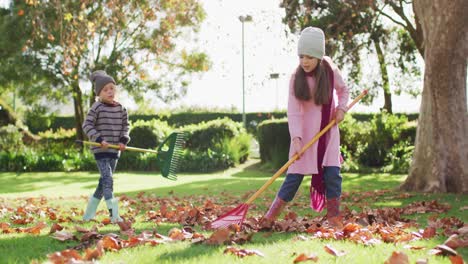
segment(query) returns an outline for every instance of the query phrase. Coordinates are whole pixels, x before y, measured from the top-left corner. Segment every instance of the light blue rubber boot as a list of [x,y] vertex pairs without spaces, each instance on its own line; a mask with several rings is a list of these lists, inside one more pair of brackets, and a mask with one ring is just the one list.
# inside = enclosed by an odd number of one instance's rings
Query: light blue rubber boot
[[111,199],[105,200],[106,202],[107,207],[109,211],[112,224],[113,223],[122,222],[123,220],[119,215],[118,204],[118,200],[117,198],[113,198]]
[[100,202],[100,199],[95,198],[92,194],[89,198],[86,210],[83,216],[83,221],[89,221],[95,217],[97,208]]

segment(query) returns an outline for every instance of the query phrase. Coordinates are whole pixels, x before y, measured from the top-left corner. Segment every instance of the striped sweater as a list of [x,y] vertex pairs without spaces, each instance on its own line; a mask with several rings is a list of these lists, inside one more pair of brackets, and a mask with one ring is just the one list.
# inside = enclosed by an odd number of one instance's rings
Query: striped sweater
[[[109,104],[98,101],[96,101],[89,110],[82,127],[84,132],[90,140],[100,143],[105,141],[111,144],[117,144],[121,143],[126,144],[130,141],[129,132],[128,114],[126,108],[117,102],[113,104]],[[120,155],[120,150],[110,148],[106,149],[103,149],[99,147],[92,146],[91,149],[94,154],[96,159],[109,158],[118,158]]]

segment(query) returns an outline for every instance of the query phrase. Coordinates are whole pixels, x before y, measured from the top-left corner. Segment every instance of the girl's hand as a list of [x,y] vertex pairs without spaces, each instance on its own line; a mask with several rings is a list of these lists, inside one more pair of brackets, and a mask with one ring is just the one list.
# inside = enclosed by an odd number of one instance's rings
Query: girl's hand
[[104,141],[102,141],[101,144],[101,148],[106,149],[108,148],[109,144],[108,142]]
[[334,117],[336,121],[337,124],[341,122],[344,118],[345,112],[343,109],[339,108],[338,107],[335,111],[335,113]]
[[124,151],[126,149],[126,145],[122,143],[119,143],[119,149],[120,151]]
[[299,154],[302,148],[302,142],[301,138],[297,137],[296,137],[294,138],[293,139],[293,148],[295,153],[293,154],[298,154],[298,156],[297,160],[301,159]]

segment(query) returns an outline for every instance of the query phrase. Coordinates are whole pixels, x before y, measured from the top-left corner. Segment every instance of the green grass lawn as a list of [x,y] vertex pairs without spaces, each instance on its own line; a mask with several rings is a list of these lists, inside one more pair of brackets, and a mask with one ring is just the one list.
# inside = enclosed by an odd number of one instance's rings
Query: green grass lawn
[[[106,252],[99,262],[106,263],[292,263],[296,256],[302,253],[318,255],[319,263],[382,263],[391,256],[393,251],[402,251],[408,255],[411,263],[415,263],[419,259],[429,259],[428,263],[451,263],[447,257],[438,257],[427,254],[429,250],[445,241],[447,237],[438,235],[430,239],[398,244],[384,243],[374,246],[365,246],[347,241],[312,239],[308,234],[291,232],[257,232],[250,241],[236,247],[261,251],[265,257],[251,256],[243,258],[223,254],[226,245],[213,246],[183,242],[128,248],[115,252]],[[123,172],[117,171],[114,182],[114,189],[117,196],[124,194],[129,197],[135,197],[141,192],[156,197],[170,197],[196,204],[208,199],[217,203],[234,206],[242,203],[271,177],[274,173],[260,170],[258,160],[250,160],[246,164],[224,171],[205,174],[181,174],[176,182],[161,177],[158,173]],[[52,173],[0,173],[0,222],[11,222],[11,213],[1,208],[15,208],[25,203],[28,197],[47,197],[47,205],[65,212],[71,212],[73,207],[83,211],[86,205],[86,199],[94,190],[99,176],[97,172],[56,172]],[[402,207],[414,202],[437,200],[440,203],[450,204],[452,209],[442,214],[431,213],[410,215],[406,217],[417,220],[422,229],[427,226],[427,222],[430,217],[456,217],[465,223],[468,219],[467,208],[468,195],[442,194],[403,194],[395,190],[404,179],[405,175],[375,174],[357,174],[343,173],[343,206],[356,210],[364,208]],[[0,234],[0,263],[29,263],[34,260],[45,263],[48,254],[75,246],[78,242],[62,242],[54,239],[48,234],[49,228],[44,228],[39,235],[23,234]],[[308,208],[309,183],[304,181],[295,199],[287,208],[302,216],[314,216],[321,215]],[[282,179],[278,179],[271,187],[254,202],[248,212],[248,216],[261,216],[267,208],[282,183]],[[137,234],[145,230],[157,230],[159,234],[167,235],[170,229],[181,225],[173,223],[156,223],[144,220],[144,212],[140,212],[133,225]],[[343,256],[335,257],[323,250],[325,244],[348,253]],[[119,228],[115,225],[108,225],[99,228],[100,233],[119,233]],[[105,205],[101,202],[98,220],[106,218]],[[408,244],[426,247],[421,250],[411,250],[403,247]],[[459,247],[458,251],[466,261],[468,255],[468,249]],[[77,224],[69,222],[61,224],[70,231]],[[198,225],[193,228],[208,237],[211,232],[202,230]],[[68,214],[73,219],[81,219],[81,215]],[[86,223],[80,225],[89,228],[95,223]],[[43,218],[49,226],[54,222]],[[298,239],[299,235],[305,236],[306,240]],[[378,190],[388,190],[378,194]]]

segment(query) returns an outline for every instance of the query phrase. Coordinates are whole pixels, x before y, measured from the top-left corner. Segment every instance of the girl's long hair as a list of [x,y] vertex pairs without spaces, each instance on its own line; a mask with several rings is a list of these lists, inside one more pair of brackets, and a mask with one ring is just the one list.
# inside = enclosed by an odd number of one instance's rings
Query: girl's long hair
[[295,74],[294,89],[295,96],[300,100],[307,101],[313,98],[316,105],[321,105],[326,104],[330,101],[329,95],[330,85],[328,68],[329,66],[325,60],[321,60],[317,66],[311,74],[315,76],[316,83],[315,88],[316,86],[315,93],[311,95],[310,89],[306,80],[306,73],[300,65],[298,67]]

